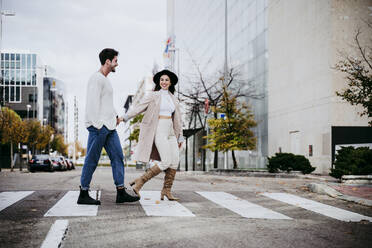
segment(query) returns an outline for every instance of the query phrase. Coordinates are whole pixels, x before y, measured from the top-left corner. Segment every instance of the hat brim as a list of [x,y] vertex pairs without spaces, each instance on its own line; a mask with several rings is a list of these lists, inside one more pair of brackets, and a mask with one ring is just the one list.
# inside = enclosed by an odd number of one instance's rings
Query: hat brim
[[160,77],[163,75],[167,75],[170,79],[171,85],[175,86],[178,82],[178,78],[176,74],[168,70],[162,70],[154,75],[153,80],[156,85],[159,85],[160,83]]

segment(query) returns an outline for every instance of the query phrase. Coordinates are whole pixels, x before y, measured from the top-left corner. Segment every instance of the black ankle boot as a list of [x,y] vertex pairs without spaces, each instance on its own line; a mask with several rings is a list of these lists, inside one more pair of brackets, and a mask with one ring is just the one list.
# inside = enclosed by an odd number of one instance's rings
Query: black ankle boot
[[140,197],[131,195],[126,192],[126,188],[124,187],[122,188],[117,188],[117,192],[116,203],[133,202],[137,201],[141,198]]
[[77,203],[77,204],[94,205],[101,205],[101,202],[98,200],[96,200],[89,196],[88,190],[84,190],[80,188],[80,192],[79,197]]

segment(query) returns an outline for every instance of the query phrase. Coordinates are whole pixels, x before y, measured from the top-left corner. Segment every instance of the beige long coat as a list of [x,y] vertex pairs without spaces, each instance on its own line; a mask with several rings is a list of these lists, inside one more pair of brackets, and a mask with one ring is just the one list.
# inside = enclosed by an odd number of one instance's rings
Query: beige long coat
[[[131,118],[139,114],[144,112],[144,116],[140,125],[139,141],[138,142],[135,154],[135,159],[138,161],[147,163],[151,159],[161,161],[160,156],[154,142],[156,132],[159,118],[160,106],[161,95],[160,91],[153,91],[148,94],[139,104],[132,106],[126,114],[126,121]],[[170,95],[175,105],[175,110],[172,116],[173,126],[175,135],[178,140],[182,133],[182,122],[179,103],[175,96],[171,93]]]

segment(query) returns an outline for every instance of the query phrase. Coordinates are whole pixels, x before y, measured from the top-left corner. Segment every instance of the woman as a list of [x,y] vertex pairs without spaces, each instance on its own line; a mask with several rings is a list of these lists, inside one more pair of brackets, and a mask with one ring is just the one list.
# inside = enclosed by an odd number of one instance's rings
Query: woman
[[161,162],[148,169],[142,176],[130,183],[134,191],[139,195],[139,191],[146,182],[157,175],[162,171],[165,171],[164,184],[161,193],[161,201],[165,196],[170,200],[180,200],[171,194],[171,189],[179,162],[179,150],[184,140],[182,133],[182,124],[179,103],[174,95],[175,87],[178,81],[177,75],[168,70],[163,70],[154,75],[153,80],[156,85],[154,91],[149,94],[142,102],[135,106],[133,106],[123,118],[125,122],[144,111],[144,116],[140,125],[140,133],[135,156],[137,161],[148,163],[150,159],[161,161]]

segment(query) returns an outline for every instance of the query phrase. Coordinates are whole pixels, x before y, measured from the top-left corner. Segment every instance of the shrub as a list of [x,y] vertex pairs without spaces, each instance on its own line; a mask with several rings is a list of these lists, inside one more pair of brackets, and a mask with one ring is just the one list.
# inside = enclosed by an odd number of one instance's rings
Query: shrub
[[340,178],[344,175],[365,175],[372,174],[372,150],[367,147],[363,147],[355,148],[351,146],[347,147],[342,147],[337,153],[335,157],[334,167],[331,171],[330,175],[336,178]]
[[272,173],[280,171],[285,171],[289,172],[293,170],[297,171],[301,171],[304,174],[308,174],[315,170],[315,167],[312,167],[308,159],[301,155],[295,155],[291,153],[276,153],[274,157],[268,158],[269,163],[268,163],[267,167],[271,173]]

